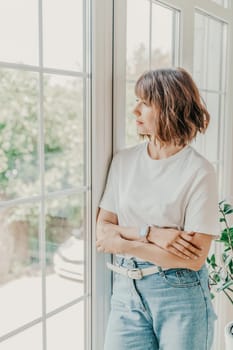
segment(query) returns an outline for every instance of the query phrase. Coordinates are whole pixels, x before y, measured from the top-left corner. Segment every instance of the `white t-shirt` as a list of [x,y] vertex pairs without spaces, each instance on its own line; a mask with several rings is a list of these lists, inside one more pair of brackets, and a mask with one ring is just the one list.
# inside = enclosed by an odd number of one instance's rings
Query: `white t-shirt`
[[186,231],[192,231],[214,235],[219,235],[220,230],[219,221],[217,184],[215,171],[213,165],[193,148],[192,146],[188,145],[175,154],[167,158],[156,160],[152,159],[148,153],[148,148],[149,140],[132,147],[121,150],[113,157],[108,176],[106,187],[104,193],[100,202],[99,207],[114,213],[118,216],[118,224],[121,226],[136,226],[140,227],[145,224],[150,224],[162,227],[171,227]]

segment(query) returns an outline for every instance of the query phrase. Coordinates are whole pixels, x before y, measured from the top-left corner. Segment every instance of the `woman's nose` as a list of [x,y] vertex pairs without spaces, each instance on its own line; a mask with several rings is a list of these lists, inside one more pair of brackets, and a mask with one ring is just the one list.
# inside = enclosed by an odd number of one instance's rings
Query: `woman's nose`
[[138,104],[135,104],[131,112],[135,115],[137,116],[140,115],[140,110],[139,112]]

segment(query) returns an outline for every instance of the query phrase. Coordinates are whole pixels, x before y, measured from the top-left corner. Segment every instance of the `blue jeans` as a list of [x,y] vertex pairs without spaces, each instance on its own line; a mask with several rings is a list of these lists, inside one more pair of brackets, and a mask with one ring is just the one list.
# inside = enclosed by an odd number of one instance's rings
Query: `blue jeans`
[[[189,269],[175,268],[167,270],[162,270],[154,274],[144,277],[140,280],[134,280],[114,272],[114,277],[113,292],[111,300],[111,310],[107,326],[104,350],[210,350],[213,342],[214,322],[217,318],[212,305],[208,284],[208,272],[206,266],[205,265],[197,272]],[[154,265],[148,262],[140,262],[134,259],[117,258],[117,265],[129,268],[145,268]]]

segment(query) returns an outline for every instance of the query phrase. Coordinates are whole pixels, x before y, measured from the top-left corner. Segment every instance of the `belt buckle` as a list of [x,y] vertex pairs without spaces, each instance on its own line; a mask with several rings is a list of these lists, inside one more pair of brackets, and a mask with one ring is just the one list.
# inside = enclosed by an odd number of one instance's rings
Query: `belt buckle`
[[141,269],[136,268],[134,269],[128,269],[127,271],[127,275],[129,278],[138,280],[143,278],[142,272]]

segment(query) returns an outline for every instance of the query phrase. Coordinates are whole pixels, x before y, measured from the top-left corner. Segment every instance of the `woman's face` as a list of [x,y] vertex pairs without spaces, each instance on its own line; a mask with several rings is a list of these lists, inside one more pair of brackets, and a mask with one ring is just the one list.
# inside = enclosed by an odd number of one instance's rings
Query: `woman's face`
[[142,135],[154,135],[155,133],[155,119],[158,112],[157,112],[155,107],[153,107],[150,105],[144,100],[140,98],[136,98],[136,103],[132,111],[132,112],[136,117],[136,122],[138,133]]

